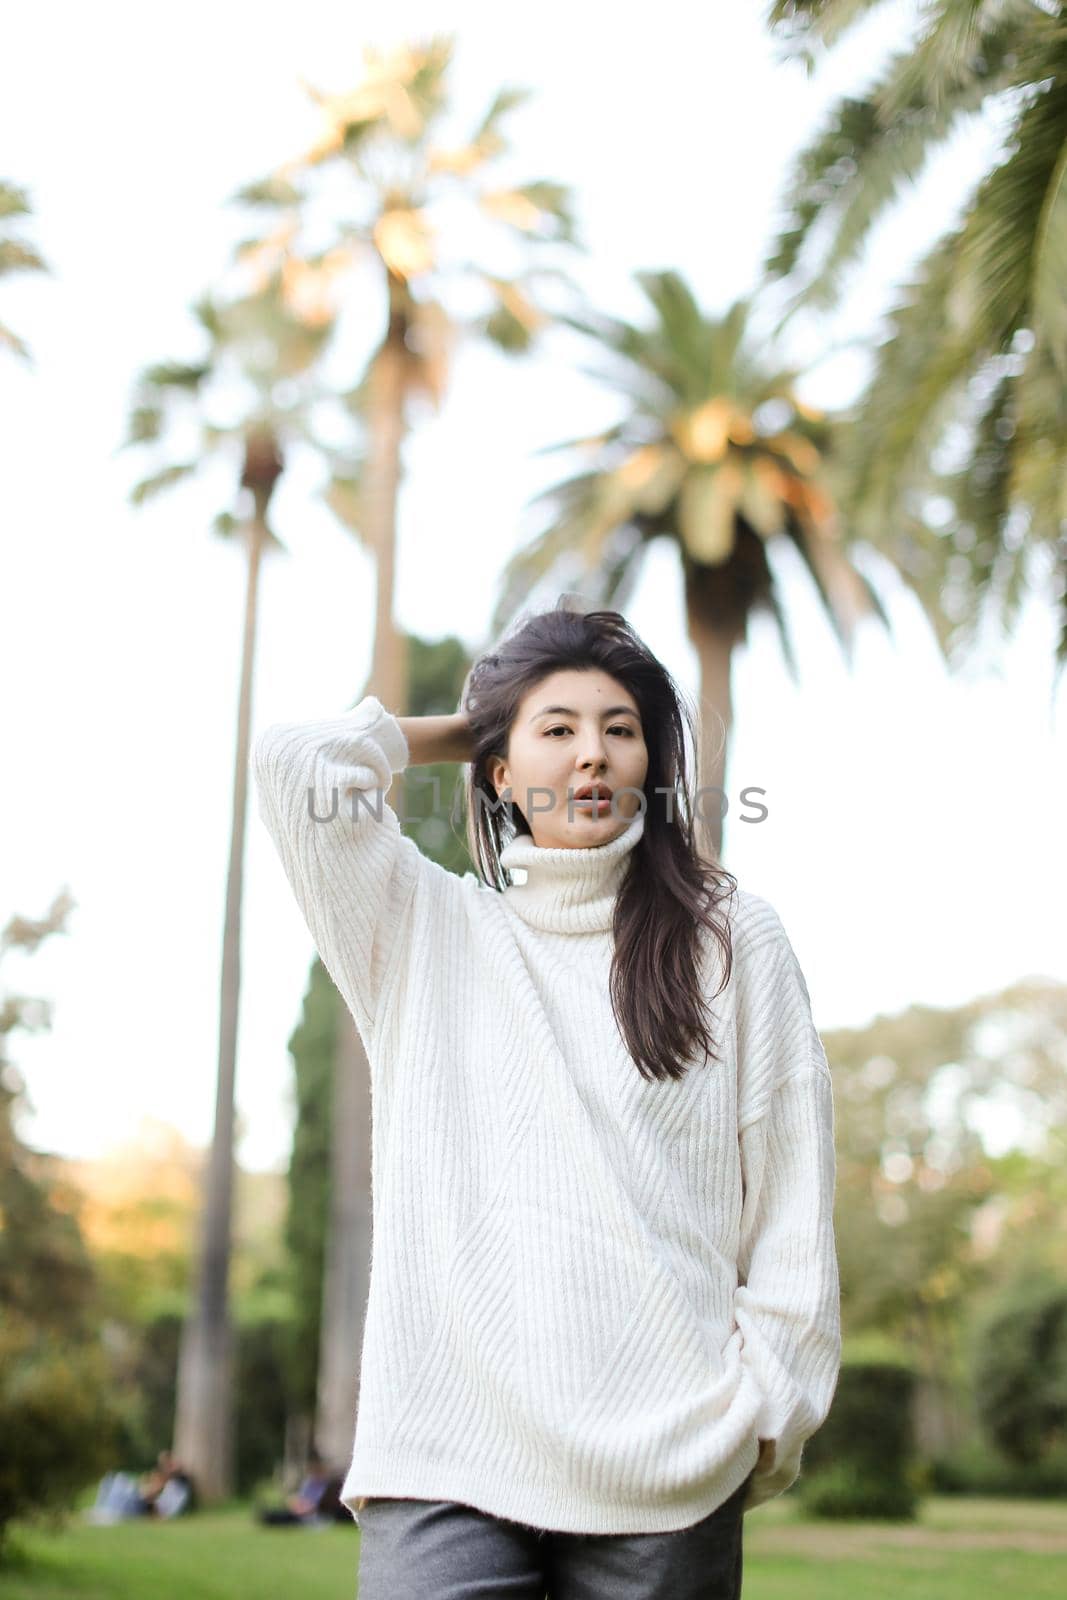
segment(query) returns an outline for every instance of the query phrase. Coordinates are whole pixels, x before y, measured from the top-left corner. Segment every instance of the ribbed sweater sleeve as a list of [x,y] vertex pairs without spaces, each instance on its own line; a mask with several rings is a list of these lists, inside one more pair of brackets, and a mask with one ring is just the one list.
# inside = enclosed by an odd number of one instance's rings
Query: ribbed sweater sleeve
[[268,830],[316,948],[367,1042],[375,1026],[378,1002],[394,951],[402,940],[420,855],[415,844],[402,834],[398,817],[384,799],[393,776],[407,766],[411,756],[400,725],[376,697],[367,696],[349,711],[332,719],[268,725],[252,743],[251,762],[260,816]]
[[747,1510],[785,1491],[798,1477],[804,1444],[827,1417],[839,1374],[841,1346],[839,1276],[833,1218],[836,1171],[832,1085],[826,1054],[813,1020],[807,984],[782,923],[769,903],[752,898],[759,908],[754,946],[737,996],[738,1053],[745,1077],[739,1126],[744,1194],[734,1313],[744,1339],[742,1354],[764,1398],[757,1422],[758,1436],[776,1441],[770,1463],[755,1475],[744,1504]]

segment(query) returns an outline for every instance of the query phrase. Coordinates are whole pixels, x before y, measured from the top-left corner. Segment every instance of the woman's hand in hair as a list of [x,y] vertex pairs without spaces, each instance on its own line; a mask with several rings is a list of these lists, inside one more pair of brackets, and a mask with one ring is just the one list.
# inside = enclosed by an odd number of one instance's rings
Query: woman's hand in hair
[[411,765],[431,764],[441,762],[464,762],[471,759],[472,736],[466,712],[450,714],[423,716],[401,716],[396,718],[408,744]]

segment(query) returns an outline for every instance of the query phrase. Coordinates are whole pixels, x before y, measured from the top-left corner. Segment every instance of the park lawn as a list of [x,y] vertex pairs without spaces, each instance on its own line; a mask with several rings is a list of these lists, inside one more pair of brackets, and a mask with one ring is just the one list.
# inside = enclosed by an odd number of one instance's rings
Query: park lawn
[[267,1527],[255,1523],[251,1506],[240,1505],[164,1522],[141,1518],[112,1525],[94,1525],[71,1518],[64,1530],[54,1532],[41,1525],[18,1525],[10,1535],[15,1561],[0,1568],[0,1600],[247,1600],[355,1600],[360,1535],[354,1522],[321,1528]]
[[[1067,1506],[1054,1502],[933,1497],[924,1502],[918,1524],[845,1524],[805,1521],[789,1500],[759,1508],[745,1519],[745,1600],[968,1600],[1004,1592],[1034,1600],[1058,1600],[1067,1590]],[[73,1519],[62,1532],[28,1524],[12,1530],[12,1561],[0,1571],[0,1600],[217,1600],[356,1600],[359,1534],[355,1525],[336,1524],[320,1530],[263,1527],[253,1522],[251,1507],[237,1505],[169,1523],[133,1522],[98,1527]]]

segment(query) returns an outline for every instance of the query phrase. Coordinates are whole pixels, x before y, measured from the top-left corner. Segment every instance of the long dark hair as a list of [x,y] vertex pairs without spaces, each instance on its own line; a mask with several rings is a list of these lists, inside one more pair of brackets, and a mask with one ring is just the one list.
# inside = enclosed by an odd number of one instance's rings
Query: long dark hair
[[518,706],[529,689],[559,669],[601,669],[631,692],[641,716],[649,763],[644,789],[645,830],[633,850],[616,898],[613,924],[614,952],[610,976],[611,1003],[626,1045],[643,1078],[682,1079],[697,1048],[717,1061],[707,1019],[702,938],[707,931],[720,947],[723,977],[713,999],[729,982],[733,955],[728,919],[715,914],[720,903],[736,892],[737,878],[698,853],[687,781],[686,729],[693,741],[693,718],[671,675],[617,610],[582,610],[564,595],[552,610],[521,616],[499,643],[476,660],[465,682],[459,709],[466,713],[472,733],[466,812],[467,846],[482,881],[501,891],[512,881],[498,859],[509,838],[532,831],[517,805],[502,805],[487,770],[490,757],[506,754]]

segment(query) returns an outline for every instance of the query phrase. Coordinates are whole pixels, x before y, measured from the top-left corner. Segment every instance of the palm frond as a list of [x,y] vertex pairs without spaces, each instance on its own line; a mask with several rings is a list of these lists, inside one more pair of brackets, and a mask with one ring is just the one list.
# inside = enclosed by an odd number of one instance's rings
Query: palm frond
[[[952,0],[940,0],[928,10],[923,31],[913,48],[898,57],[892,76],[884,82],[877,95],[881,121],[886,125],[914,105],[940,106],[948,96],[953,95],[964,82],[988,73],[990,49],[1003,63],[1005,47],[1009,40],[1014,46],[1029,23],[1034,8],[1029,0]],[[1015,50],[1010,50],[1009,68],[1015,63]]]
[[360,533],[364,521],[364,506],[361,495],[362,476],[358,473],[345,473],[334,471],[322,492],[322,498],[347,531]]
[[570,187],[562,183],[541,179],[517,185],[509,192],[515,197],[515,204],[510,214],[505,211],[503,219],[523,233],[549,238],[573,245],[577,244],[577,228],[573,205],[573,193]]
[[900,497],[901,489],[921,466],[937,439],[936,422],[955,391],[983,357],[975,342],[973,329],[966,317],[946,321],[946,307],[954,278],[961,228],[938,241],[920,263],[899,304],[889,313],[887,334],[879,348],[872,373],[856,404],[854,424],[842,433],[841,448],[846,503],[854,532],[880,546],[879,529]]
[[833,531],[803,507],[788,518],[788,530],[819,592],[824,611],[848,663],[852,665],[856,628],[865,618],[873,614],[888,627],[889,619],[885,608],[870,582],[853,565],[844,546]]
[[45,272],[49,270],[40,253],[30,244],[23,240],[10,236],[0,240],[0,276],[19,271],[38,271]]
[[211,374],[211,365],[207,362],[194,363],[160,362],[144,368],[138,380],[138,388],[145,393],[152,391],[175,391],[194,394]]
[[762,608],[769,611],[774,621],[788,672],[794,684],[800,682],[800,670],[786,613],[779,592],[779,587],[774,578],[773,571],[770,571],[770,578],[762,603]]
[[[958,280],[962,285],[968,277],[974,324],[987,346],[998,346],[1030,317],[1033,288],[1033,250],[1053,187],[1058,184],[1067,132],[1067,72],[1023,109],[1011,141],[1011,152],[980,184],[959,238]],[[1062,241],[1058,232],[1045,243],[1056,261]]]
[[534,448],[531,453],[534,458],[552,454],[573,451],[598,451],[623,438],[627,430],[628,424],[624,422],[596,434],[581,436],[567,440],[554,442]]
[[525,103],[531,96],[531,90],[525,87],[509,86],[498,91],[481,121],[477,126],[472,137],[472,143],[483,144],[490,135],[499,138],[499,125],[509,113]]
[[1034,322],[1040,326],[1063,377],[1067,380],[1067,296],[1064,291],[1067,280],[1067,129],[1057,161],[1050,176],[1037,226],[1032,253],[1031,292]]
[[28,190],[24,187],[7,180],[0,179],[0,218],[29,215],[32,211]]
[[768,24],[779,30],[785,41],[799,43],[814,39],[825,47],[829,47],[840,39],[868,13],[878,8],[886,0],[773,0],[768,10]]
[[939,488],[954,502],[956,527],[968,530],[969,540],[965,553],[971,569],[970,583],[976,589],[987,585],[992,575],[996,551],[1000,545],[1005,521],[1010,508],[1015,426],[1017,377],[1011,372],[1004,374],[996,384],[974,431],[974,442],[963,468],[939,479]]
[[285,209],[298,207],[306,197],[304,189],[282,174],[271,174],[240,187],[231,195],[228,203],[235,205],[261,209]]
[[196,461],[170,464],[137,483],[130,492],[130,500],[135,505],[140,505],[171,487],[195,474],[198,465]]
[[1029,509],[1032,539],[1054,542],[1067,520],[1067,389],[1046,339],[1035,340],[1016,383],[1013,491],[1019,502]]
[[944,90],[936,106],[912,85],[909,99],[887,123],[880,108],[883,99],[898,100],[903,93],[897,82],[911,72],[911,56],[906,51],[894,57],[883,81],[863,99],[845,97],[834,107],[822,132],[797,160],[787,181],[788,207],[766,257],[765,270],[770,279],[781,279],[799,270],[808,246],[818,238],[822,253],[791,305],[790,315],[803,305],[825,310],[839,297],[845,272],[858,258],[875,224],[907,184],[918,179],[935,149],[945,142],[961,119],[978,111],[991,95],[1015,80],[1016,68],[1012,58],[1013,31],[1006,27],[987,41],[980,66]]
[[163,408],[159,404],[142,403],[135,404],[130,414],[125,445],[157,442],[161,436],[164,418]]
[[0,347],[5,348],[11,353],[19,357],[29,364],[32,360],[28,346],[11,328],[0,322]]

